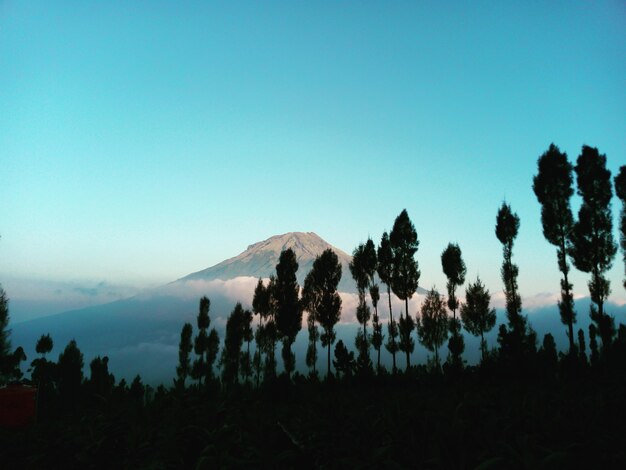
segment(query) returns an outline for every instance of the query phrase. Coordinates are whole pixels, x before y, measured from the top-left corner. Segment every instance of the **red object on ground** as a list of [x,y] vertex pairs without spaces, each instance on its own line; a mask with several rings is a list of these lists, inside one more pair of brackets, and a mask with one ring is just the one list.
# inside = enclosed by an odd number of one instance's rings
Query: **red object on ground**
[[23,427],[35,422],[36,416],[36,400],[37,388],[24,385],[10,385],[0,389],[0,426],[5,427]]

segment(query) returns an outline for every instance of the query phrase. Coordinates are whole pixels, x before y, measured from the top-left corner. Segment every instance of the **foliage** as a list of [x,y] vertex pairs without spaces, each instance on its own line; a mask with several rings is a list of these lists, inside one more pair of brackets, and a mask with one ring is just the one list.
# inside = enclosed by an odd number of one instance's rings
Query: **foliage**
[[305,281],[305,286],[303,296],[308,311],[313,314],[323,330],[320,338],[322,346],[327,348],[327,359],[328,375],[331,375],[330,349],[336,338],[334,328],[340,317],[341,311],[341,299],[337,291],[337,287],[341,278],[342,272],[341,265],[336,254],[331,249],[327,249],[314,260],[313,266]]
[[[626,165],[621,166],[618,175],[614,178],[615,191],[617,196],[622,202],[622,207],[620,215],[620,244],[622,252],[625,271],[626,273]],[[626,289],[626,278],[625,276],[623,283],[624,288]]]
[[295,368],[295,358],[291,350],[291,346],[295,340],[297,333],[301,330],[302,316],[302,305],[299,299],[299,286],[296,279],[296,273],[298,269],[298,265],[294,251],[291,248],[281,251],[278,264],[276,266],[276,279],[272,293],[276,303],[276,310],[275,317],[277,332],[283,343],[282,355],[286,373],[289,377]]
[[570,353],[575,354],[575,345],[573,324],[576,320],[574,309],[572,286],[568,279],[569,267],[567,260],[567,253],[569,246],[569,240],[574,224],[570,203],[570,199],[573,193],[573,178],[572,174],[573,168],[569,162],[566,154],[561,152],[557,146],[551,144],[548,150],[540,156],[537,163],[538,173],[533,179],[533,190],[541,206],[541,218],[544,236],[551,244],[557,246],[557,257],[559,269],[564,275],[560,282],[561,288],[561,299],[559,306],[561,320],[568,328],[568,336],[570,344]]
[[495,308],[490,308],[490,294],[478,277],[476,282],[467,287],[465,296],[467,301],[461,307],[461,317],[464,328],[474,336],[480,336],[481,340],[481,345],[482,361],[485,361],[487,353],[487,347],[484,334],[492,330],[495,325],[496,319],[496,313]]
[[398,330],[397,325],[394,320],[393,316],[391,300],[391,286],[394,262],[392,246],[387,232],[383,232],[380,244],[377,250],[377,259],[378,263],[377,270],[378,275],[381,281],[386,284],[388,297],[389,318],[388,329],[388,340],[384,347],[392,354],[392,369],[394,373],[397,371],[396,362],[396,354],[399,349],[397,344]]
[[181,336],[179,346],[179,364],[176,370],[177,376],[180,384],[184,389],[186,378],[190,375],[191,369],[190,354],[193,348],[191,339],[193,332],[191,323],[185,323],[181,331]]
[[441,255],[442,268],[447,278],[448,308],[453,312],[453,318],[449,323],[450,339],[448,344],[450,353],[450,361],[453,366],[457,368],[462,367],[462,361],[461,356],[465,348],[464,339],[461,333],[460,323],[456,317],[456,311],[459,306],[459,302],[456,296],[456,287],[461,285],[465,282],[466,268],[465,264],[462,258],[461,248],[457,244],[450,243]]
[[424,346],[435,354],[435,364],[438,369],[440,366],[438,350],[441,346],[448,336],[448,318],[444,301],[434,287],[428,293],[422,305],[421,316],[418,320],[417,324],[417,328],[419,340]]
[[605,274],[611,267],[617,248],[613,238],[611,208],[612,189],[611,184],[611,173],[606,167],[606,156],[599,153],[598,149],[584,145],[575,165],[577,180],[578,194],[583,198],[571,236],[571,255],[575,266],[580,270],[591,274],[591,279],[588,284],[591,299],[596,305],[591,307],[590,316],[596,324],[603,343],[603,349],[608,349],[615,331],[613,320],[604,310],[604,304],[610,292],[610,283]]

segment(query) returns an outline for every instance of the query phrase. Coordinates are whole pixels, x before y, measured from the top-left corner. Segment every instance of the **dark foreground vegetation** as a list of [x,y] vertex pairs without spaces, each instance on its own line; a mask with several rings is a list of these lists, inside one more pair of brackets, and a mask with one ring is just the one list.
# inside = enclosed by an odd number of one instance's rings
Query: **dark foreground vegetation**
[[[211,324],[209,298],[200,298],[195,337],[192,324],[182,325],[176,378],[172,387],[145,387],[139,375],[129,385],[108,372],[108,357],[95,357],[90,363],[90,378],[83,377],[84,359],[75,341],[69,343],[54,362],[46,358],[53,348],[53,338],[44,334],[35,345],[39,357],[31,362],[30,383],[37,387],[37,424],[0,429],[0,460],[24,468],[345,468],[358,467],[477,468],[626,468],[626,329],[605,309],[611,286],[606,274],[617,254],[611,211],[613,187],[605,156],[585,145],[574,168],[554,144],[539,159],[533,189],[542,208],[542,226],[547,241],[556,247],[561,293],[559,308],[562,323],[567,327],[569,350],[558,353],[552,333],[539,339],[523,313],[513,249],[521,221],[509,205],[503,202],[496,216],[495,235],[502,246],[503,260],[500,270],[504,286],[507,322],[498,326],[497,345],[488,345],[483,336],[495,327],[496,317],[490,294],[479,279],[468,283],[462,303],[456,292],[465,282],[466,268],[459,245],[450,242],[441,255],[442,268],[448,280],[444,297],[433,286],[418,312],[409,312],[409,300],[418,288],[420,273],[415,256],[420,242],[406,210],[401,212],[389,233],[384,233],[377,247],[371,239],[355,248],[349,270],[359,291],[356,315],[359,326],[353,349],[336,338],[335,327],[341,315],[341,299],[336,289],[343,271],[335,253],[329,249],[318,256],[301,289],[296,280],[298,263],[292,249],[283,250],[271,279],[258,281],[250,311],[238,303],[228,317],[223,342]],[[19,364],[26,359],[21,347],[10,353],[8,337],[8,301],[0,288],[0,383],[23,378]],[[590,276],[591,320],[589,331],[577,330],[569,263]],[[617,195],[622,201],[620,244],[626,257],[626,166],[614,180]],[[481,362],[469,367],[463,359],[465,345],[462,330],[481,338]],[[309,340],[305,361],[308,373],[298,372],[292,345],[305,323]],[[416,339],[433,353],[426,364],[410,364]],[[576,221],[570,208],[574,170],[582,202]],[[379,316],[380,282],[388,304],[386,330]],[[400,312],[392,312],[391,292],[405,303]],[[391,371],[381,365],[381,352],[392,355]],[[325,376],[317,369],[321,349]],[[439,356],[447,340],[447,356]]]
[[20,468],[216,468],[240,467],[255,468],[349,468],[353,467],[472,468],[624,468],[626,456],[623,444],[626,416],[624,376],[587,369],[564,378],[499,377],[496,381],[487,370],[470,370],[456,377],[427,374],[417,367],[408,373],[365,380],[355,378],[324,383],[296,379],[291,382],[282,379],[257,389],[242,384],[220,392],[217,387],[164,390],[160,387],[148,397],[121,390],[80,405],[73,413],[61,415],[22,430],[1,430],[2,461],[18,463]]

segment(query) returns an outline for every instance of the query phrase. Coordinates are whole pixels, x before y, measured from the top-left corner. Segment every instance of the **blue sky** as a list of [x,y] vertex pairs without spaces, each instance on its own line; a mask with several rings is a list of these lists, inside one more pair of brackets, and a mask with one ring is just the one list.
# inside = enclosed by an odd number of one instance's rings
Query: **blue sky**
[[[254,242],[288,231],[313,231],[348,253],[369,235],[377,240],[406,206],[420,236],[421,285],[446,287],[438,256],[450,240],[460,243],[472,279],[479,273],[493,292],[500,291],[501,248],[494,234],[495,214],[504,197],[522,218],[515,252],[523,295],[529,297],[559,290],[555,251],[542,237],[538,205],[531,188],[537,157],[554,141],[574,162],[583,143],[600,148],[614,174],[626,160],[626,10],[624,2],[262,2],[8,2],[0,3],[0,279],[11,298],[37,296],[36,282],[68,283],[89,288],[100,285],[140,288],[167,282],[235,255]],[[626,303],[621,256],[610,273],[615,301]],[[587,275],[575,274],[575,291],[585,295]],[[613,204],[616,221],[620,205],[616,198]]]

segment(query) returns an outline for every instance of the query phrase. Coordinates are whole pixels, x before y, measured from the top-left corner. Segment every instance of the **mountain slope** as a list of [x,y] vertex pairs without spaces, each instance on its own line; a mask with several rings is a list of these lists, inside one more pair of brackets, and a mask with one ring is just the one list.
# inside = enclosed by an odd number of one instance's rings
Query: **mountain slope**
[[305,276],[310,270],[316,257],[329,248],[336,253],[342,265],[342,279],[339,286],[339,290],[345,292],[355,292],[356,287],[349,270],[350,256],[341,250],[331,245],[313,232],[290,232],[280,235],[273,236],[263,241],[251,245],[242,253],[213,266],[186,276],[177,281],[203,280],[207,281],[216,279],[227,280],[242,276],[246,276],[266,278],[275,273],[275,268],[282,250],[290,248],[294,251],[299,267],[297,273],[298,282],[303,285]]

